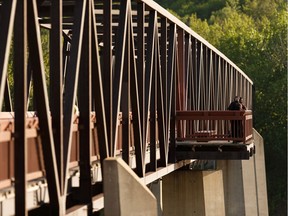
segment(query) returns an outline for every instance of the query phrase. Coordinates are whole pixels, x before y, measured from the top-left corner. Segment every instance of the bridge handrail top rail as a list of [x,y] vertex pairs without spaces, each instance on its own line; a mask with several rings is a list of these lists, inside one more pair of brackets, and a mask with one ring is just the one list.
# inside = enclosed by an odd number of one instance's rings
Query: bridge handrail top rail
[[252,110],[176,110],[176,114],[181,114],[179,115],[183,114],[204,113],[217,113],[221,114],[224,113],[222,114],[229,113],[245,113],[249,114],[252,113]]
[[176,111],[176,120],[219,120],[223,119],[230,120],[241,119],[246,116],[251,116],[249,117],[250,119],[252,115],[252,111],[250,110],[237,111],[239,110],[231,111],[232,110],[221,111],[210,111],[202,110],[200,111]]

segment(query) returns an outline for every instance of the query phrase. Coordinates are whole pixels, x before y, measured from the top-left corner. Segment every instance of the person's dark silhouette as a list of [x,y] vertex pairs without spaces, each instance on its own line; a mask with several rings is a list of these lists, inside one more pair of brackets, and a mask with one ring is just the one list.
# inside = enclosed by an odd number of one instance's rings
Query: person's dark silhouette
[[[231,123],[231,134],[232,138],[240,138],[240,129],[242,122],[241,124],[241,120],[232,120],[230,121]],[[241,108],[241,104],[239,102],[239,98],[240,100],[239,96],[235,96],[233,101],[232,101],[228,107],[228,110],[239,110],[240,112]],[[237,141],[233,141],[234,143]]]

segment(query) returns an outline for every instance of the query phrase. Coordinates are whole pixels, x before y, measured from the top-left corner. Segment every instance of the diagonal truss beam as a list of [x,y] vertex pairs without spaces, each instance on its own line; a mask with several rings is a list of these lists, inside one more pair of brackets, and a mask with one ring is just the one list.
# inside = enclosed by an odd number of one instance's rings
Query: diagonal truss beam
[[[107,134],[107,129],[106,120],[104,98],[102,79],[102,75],[100,61],[98,42],[96,24],[96,18],[94,14],[94,10],[92,6],[91,11],[92,9],[92,60],[93,58],[92,65],[92,92],[96,115],[96,124],[99,142],[100,157],[101,165],[103,165],[103,160],[108,157],[109,153],[109,150]],[[94,1],[92,0],[92,4],[94,7]]]
[[65,178],[64,194],[65,196],[67,189],[67,180],[66,176],[68,172],[68,164],[70,160],[71,145],[72,139],[73,114],[74,114],[73,110],[75,103],[76,96],[78,84],[79,71],[80,63],[80,58],[82,50],[83,34],[86,4],[86,0],[80,0],[76,2],[76,8],[74,18],[73,34],[71,50],[71,55],[65,79],[64,100],[64,132],[63,136],[64,148],[64,180]]
[[116,156],[115,154],[116,150],[116,146],[118,130],[117,124],[118,126],[118,114],[120,110],[121,93],[122,89],[123,72],[125,51],[126,44],[127,26],[128,6],[130,3],[130,1],[126,0],[123,1],[121,1],[120,8],[120,14],[118,32],[118,37],[116,41],[115,48],[115,67],[113,79],[113,89],[112,87],[113,96],[112,105],[113,103],[112,114],[112,137],[113,143],[111,151],[112,155],[112,156]]
[[130,30],[130,34],[129,35],[131,43],[130,50],[130,64],[131,70],[130,74],[131,88],[131,105],[133,116],[133,125],[134,139],[136,155],[136,172],[138,176],[143,177],[144,175],[144,161],[142,156],[143,154],[143,135],[142,133],[143,131],[141,119],[144,120],[141,117],[141,113],[140,109],[141,105],[140,100],[140,95],[139,97],[141,91],[139,86],[138,85],[139,81],[138,77],[136,60],[135,56],[135,48],[132,24],[133,24],[132,19],[131,9],[131,5],[129,5],[129,11],[128,22],[130,22],[129,26]]
[[29,0],[27,8],[28,8],[28,33],[29,31],[28,39],[31,62],[31,67],[33,71],[34,88],[38,90],[35,93],[35,97],[37,109],[37,113],[39,120],[39,125],[42,131],[41,136],[42,146],[47,180],[48,184],[49,196],[51,205],[53,210],[55,214],[59,214],[59,208],[60,192],[58,174],[54,144],[48,104],[48,95],[46,87],[45,78],[44,62],[41,44],[40,33],[37,10],[36,0]]
[[63,112],[63,96],[62,92],[63,84],[63,57],[62,34],[62,0],[57,1],[51,1],[51,19],[50,54],[50,85],[52,86],[50,89],[50,95],[54,95],[50,99],[51,116],[53,120],[52,123],[54,141],[57,163],[58,173],[61,195],[65,194],[64,193],[64,175],[65,171],[64,167],[63,134],[63,118],[62,120]]

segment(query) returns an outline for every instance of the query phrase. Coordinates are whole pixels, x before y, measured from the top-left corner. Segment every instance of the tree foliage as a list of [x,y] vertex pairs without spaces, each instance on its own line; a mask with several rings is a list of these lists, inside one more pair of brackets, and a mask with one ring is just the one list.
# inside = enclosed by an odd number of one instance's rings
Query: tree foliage
[[173,11],[177,12],[178,15],[182,17],[189,16],[192,14],[197,14],[198,17],[202,19],[207,19],[211,16],[211,12],[214,11],[218,10],[224,7],[225,5],[225,0],[206,0],[208,1],[196,0],[193,1],[189,0],[158,0],[157,2],[164,7]]
[[[167,3],[180,15],[182,20],[195,31],[221,51],[245,72],[254,82],[256,90],[256,96],[253,108],[255,122],[254,126],[263,137],[265,142],[265,153],[269,208],[270,215],[286,215],[287,211],[287,56],[287,29],[288,23],[287,4],[282,0],[227,0],[224,6],[220,9],[215,7],[215,10],[206,12],[211,16],[203,18],[200,10],[196,11],[186,9],[187,14],[182,10],[189,6],[198,4],[200,1],[196,0],[189,1],[186,5],[182,5],[179,11],[176,5],[185,4],[184,0],[176,0],[172,3],[168,0],[159,0],[160,3]],[[201,1],[202,5],[212,3],[208,0],[206,1]]]

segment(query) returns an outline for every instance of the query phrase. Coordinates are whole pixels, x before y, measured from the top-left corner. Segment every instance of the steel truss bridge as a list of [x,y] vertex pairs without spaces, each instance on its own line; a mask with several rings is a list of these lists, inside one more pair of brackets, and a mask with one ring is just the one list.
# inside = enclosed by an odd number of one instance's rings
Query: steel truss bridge
[[[253,82],[232,62],[214,47],[159,5],[150,0],[76,0],[29,0],[25,1],[13,0],[0,0],[0,6],[0,123],[0,214],[32,215],[49,211],[51,215],[72,214],[84,206],[88,209],[86,214],[90,215],[103,208],[103,159],[110,157],[121,157],[136,173],[147,184],[187,164],[187,160],[196,159],[247,159],[253,154],[252,119],[252,111],[225,111],[235,95],[242,95],[248,108],[252,109]],[[240,121],[244,127],[241,137],[231,137],[230,121]],[[241,143],[232,145],[233,140]]]

